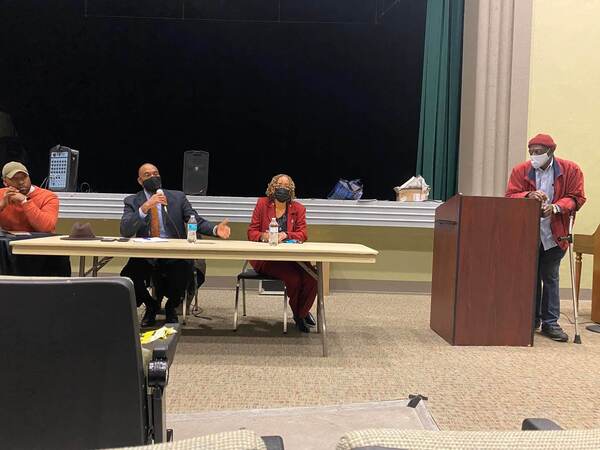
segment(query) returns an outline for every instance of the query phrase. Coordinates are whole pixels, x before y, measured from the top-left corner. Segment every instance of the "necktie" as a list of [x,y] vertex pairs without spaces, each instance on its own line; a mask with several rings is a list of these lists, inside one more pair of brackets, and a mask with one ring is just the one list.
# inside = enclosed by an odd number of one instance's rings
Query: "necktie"
[[159,237],[160,235],[160,228],[158,210],[157,206],[153,206],[155,207],[150,208],[150,213],[151,217],[150,224],[150,231],[151,237]]

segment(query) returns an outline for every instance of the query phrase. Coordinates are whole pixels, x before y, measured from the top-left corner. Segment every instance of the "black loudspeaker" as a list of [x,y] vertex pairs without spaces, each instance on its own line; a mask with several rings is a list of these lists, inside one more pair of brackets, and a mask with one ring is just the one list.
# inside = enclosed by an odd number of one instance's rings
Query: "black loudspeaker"
[[79,151],[61,145],[57,145],[50,149],[50,159],[48,181],[48,189],[57,192],[76,192],[77,188],[78,165]]
[[207,195],[209,162],[209,153],[204,151],[184,151],[183,174],[183,190],[186,195]]

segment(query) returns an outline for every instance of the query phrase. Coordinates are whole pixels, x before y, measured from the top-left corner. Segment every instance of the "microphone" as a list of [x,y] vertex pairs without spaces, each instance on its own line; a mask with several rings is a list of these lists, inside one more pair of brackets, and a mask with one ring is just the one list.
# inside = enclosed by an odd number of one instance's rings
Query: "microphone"
[[[165,195],[163,190],[159,188],[159,189],[156,190],[156,193],[160,195]],[[165,205],[162,205],[163,208],[166,214],[168,214],[168,211],[166,203]]]
[[[162,205],[162,207],[165,213],[167,218],[173,227],[176,233],[177,233],[177,237],[180,239],[182,238],[179,230],[172,219],[171,218],[168,212],[167,205]],[[163,190],[159,188],[159,189],[156,190],[156,193],[160,195],[165,195]]]

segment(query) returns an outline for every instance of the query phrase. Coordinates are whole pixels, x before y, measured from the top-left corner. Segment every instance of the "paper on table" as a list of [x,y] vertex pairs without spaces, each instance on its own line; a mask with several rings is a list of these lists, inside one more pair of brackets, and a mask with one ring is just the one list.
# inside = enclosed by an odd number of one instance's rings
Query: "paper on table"
[[156,242],[168,242],[168,239],[157,237],[151,237],[149,238],[133,238],[132,241],[135,242],[147,243]]

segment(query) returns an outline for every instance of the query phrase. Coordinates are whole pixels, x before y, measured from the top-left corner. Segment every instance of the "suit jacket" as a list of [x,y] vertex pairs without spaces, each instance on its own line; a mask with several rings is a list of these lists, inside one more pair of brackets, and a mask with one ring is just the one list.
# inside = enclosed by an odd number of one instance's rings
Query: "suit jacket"
[[[584,189],[584,180],[582,172],[578,165],[573,162],[554,157],[553,169],[554,173],[554,197],[550,202],[560,207],[560,214],[551,216],[551,228],[553,236],[558,245],[565,251],[568,247],[568,241],[564,240],[559,241],[558,237],[568,236],[570,215],[576,212],[582,207],[586,200]],[[513,198],[525,198],[531,191],[537,191],[535,171],[530,161],[526,161],[513,168],[507,187],[506,197]]]
[[[276,217],[274,201],[266,197],[262,197],[257,201],[247,233],[248,239],[252,241],[259,241],[263,232],[268,231],[269,224],[272,218]],[[288,204],[287,213],[287,232],[288,239],[294,239],[303,242],[307,240],[306,209],[302,204],[296,201],[292,201]],[[262,272],[264,265],[268,263],[267,261],[249,261],[253,268],[258,272]]]
[[[215,224],[200,217],[192,207],[184,193],[180,191],[168,190],[162,189],[168,201],[166,213],[163,205],[162,213],[163,225],[169,238],[178,238],[185,239],[187,235],[186,223],[190,216],[195,214],[198,225],[198,232],[205,235],[214,236],[213,231]],[[120,232],[123,237],[150,237],[150,223],[151,215],[147,214],[145,218],[142,219],[139,214],[139,209],[147,200],[146,196],[143,190],[135,194],[129,196],[124,199],[124,210],[120,225]]]
[[[272,218],[275,217],[275,206],[274,201],[266,197],[258,198],[257,204],[254,209],[250,225],[248,229],[248,239],[252,241],[259,241],[262,233],[268,230],[269,224]],[[300,203],[296,201],[291,201],[288,206],[287,217],[287,233],[288,239],[294,239],[303,242],[307,240],[306,211],[305,207]]]

